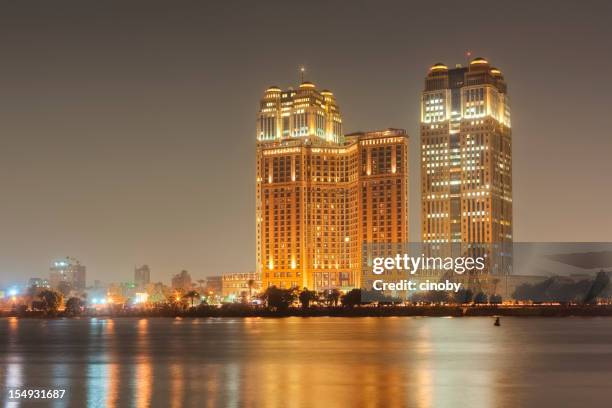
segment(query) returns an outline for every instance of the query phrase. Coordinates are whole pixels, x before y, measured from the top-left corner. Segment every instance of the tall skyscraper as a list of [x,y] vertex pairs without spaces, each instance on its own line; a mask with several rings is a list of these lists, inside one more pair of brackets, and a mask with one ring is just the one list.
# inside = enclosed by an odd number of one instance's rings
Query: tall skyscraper
[[491,245],[512,243],[512,149],[510,109],[506,83],[500,70],[491,66],[484,58],[474,58],[466,68],[459,65],[452,69],[440,63],[433,65],[426,78],[421,100],[421,140],[422,242],[432,244],[461,243],[475,250],[480,247],[490,258],[487,272],[499,273],[508,272],[509,258],[503,250],[490,252]]
[[263,287],[304,287],[317,290],[360,286],[362,244],[368,240],[395,240],[407,238],[407,137],[403,131],[393,129],[379,132],[369,132],[343,136],[341,114],[331,91],[318,91],[313,83],[303,82],[297,90],[271,87],[266,91],[261,102],[257,125],[256,228],[257,234],[257,271],[261,277]]

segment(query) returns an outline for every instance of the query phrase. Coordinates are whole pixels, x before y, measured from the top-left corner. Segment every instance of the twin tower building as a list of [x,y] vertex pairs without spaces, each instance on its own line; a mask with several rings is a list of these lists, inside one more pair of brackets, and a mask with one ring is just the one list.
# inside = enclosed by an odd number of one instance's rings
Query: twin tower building
[[[303,288],[320,291],[336,288],[343,290],[361,286],[363,265],[368,264],[364,248],[409,243],[409,137],[403,129],[392,129],[344,134],[340,110],[332,91],[318,89],[311,82],[304,82],[296,89],[283,90],[274,86],[267,89],[261,102],[257,123],[256,204],[257,271],[262,281],[262,287]],[[426,78],[421,100],[421,242],[429,244],[512,243],[512,175],[510,113],[506,84],[500,71],[481,58],[476,58],[466,67],[449,68],[442,64],[432,66]]]

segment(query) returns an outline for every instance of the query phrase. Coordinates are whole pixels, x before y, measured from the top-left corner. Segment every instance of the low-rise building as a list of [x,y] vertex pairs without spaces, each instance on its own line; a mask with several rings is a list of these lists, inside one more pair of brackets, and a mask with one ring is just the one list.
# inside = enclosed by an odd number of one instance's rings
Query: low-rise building
[[207,277],[206,281],[205,292],[206,295],[221,295],[222,293],[222,276],[220,275],[216,275],[218,276],[213,276]]
[[248,272],[246,273],[227,273],[222,275],[222,284],[221,293],[223,297],[233,297],[237,298],[245,296],[251,297],[254,294],[258,292],[261,286],[261,282],[256,272]]

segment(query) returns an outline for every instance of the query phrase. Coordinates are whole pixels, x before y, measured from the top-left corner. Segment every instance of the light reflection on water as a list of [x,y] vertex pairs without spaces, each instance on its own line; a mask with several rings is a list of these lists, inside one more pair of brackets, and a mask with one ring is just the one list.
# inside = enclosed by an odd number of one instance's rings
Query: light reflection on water
[[[117,318],[65,320],[0,319],[0,382],[4,387],[35,388],[66,388],[66,397],[51,406],[158,407],[277,407],[412,406],[417,407],[462,406],[499,407],[556,405],[561,406],[606,405],[612,378],[612,319],[530,319],[504,318],[501,327],[494,327],[490,318],[441,319],[437,318],[347,318],[225,319],[144,319]],[[6,406],[20,406],[12,401]]]

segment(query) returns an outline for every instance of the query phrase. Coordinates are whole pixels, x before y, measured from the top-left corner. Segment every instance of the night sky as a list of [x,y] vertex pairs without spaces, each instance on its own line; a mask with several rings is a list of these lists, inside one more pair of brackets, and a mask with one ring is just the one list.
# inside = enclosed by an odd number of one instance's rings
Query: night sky
[[612,7],[611,2],[432,1],[428,2],[294,1],[55,1],[1,0],[0,15],[0,284],[47,274],[51,260],[69,255],[78,258],[88,267],[88,281],[132,280],[134,265],[150,264],[153,279],[168,281],[171,274],[187,268],[195,279],[212,274],[255,270],[254,199],[255,120],[260,98],[267,85],[297,86],[299,65],[307,66],[307,79],[335,93],[343,115],[345,132],[393,127],[406,128],[411,137],[411,238],[419,241],[418,102],[428,67],[439,60],[450,66],[466,62],[465,50],[486,58],[505,74],[512,103],[515,241],[612,241],[611,137]]

